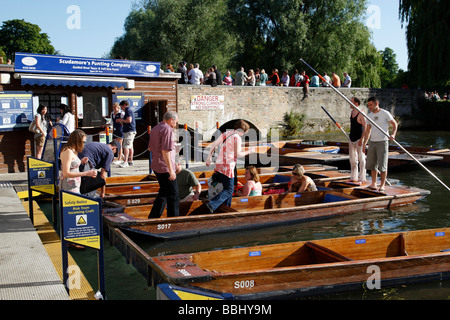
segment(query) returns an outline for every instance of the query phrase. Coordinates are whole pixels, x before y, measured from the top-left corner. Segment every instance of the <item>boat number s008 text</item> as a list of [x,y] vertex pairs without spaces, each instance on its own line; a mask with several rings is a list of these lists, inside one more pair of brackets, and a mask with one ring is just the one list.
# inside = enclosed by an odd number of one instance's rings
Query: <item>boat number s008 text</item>
[[248,288],[252,288],[256,285],[255,284],[254,280],[245,280],[241,281],[235,281],[234,283],[234,287],[235,289]]

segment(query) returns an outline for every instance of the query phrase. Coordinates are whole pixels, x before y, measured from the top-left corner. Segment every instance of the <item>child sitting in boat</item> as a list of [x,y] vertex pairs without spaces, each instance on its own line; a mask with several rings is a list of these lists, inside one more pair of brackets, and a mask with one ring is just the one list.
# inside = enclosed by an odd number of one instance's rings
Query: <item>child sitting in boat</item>
[[259,176],[257,170],[255,166],[248,166],[247,168],[246,166],[245,174],[246,182],[243,187],[244,188],[236,190],[236,195],[240,197],[257,196],[262,195],[262,186],[260,182],[259,181]]
[[288,184],[288,188],[287,192],[295,192],[299,193],[307,191],[317,191],[317,189],[314,181],[308,176],[304,175],[305,171],[305,170],[302,165],[298,164],[296,165],[295,165],[292,171],[292,177],[289,183]]

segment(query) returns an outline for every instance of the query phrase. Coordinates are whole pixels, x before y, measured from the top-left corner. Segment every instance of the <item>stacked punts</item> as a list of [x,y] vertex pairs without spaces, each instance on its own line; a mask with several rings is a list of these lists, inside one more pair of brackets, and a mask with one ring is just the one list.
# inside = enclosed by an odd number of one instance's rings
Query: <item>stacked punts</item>
[[450,277],[450,227],[441,229],[412,231],[317,240],[209,251],[148,258],[148,263],[153,269],[153,283],[164,282],[214,294],[230,299],[261,299],[288,298],[323,293],[365,288],[370,289],[379,289],[387,286],[411,283],[415,282],[446,279]]
[[[315,163],[336,166],[340,168],[349,168],[349,147],[347,142],[331,142],[294,140],[292,141],[286,141],[274,142],[266,145],[271,146],[260,150],[256,157],[258,160],[263,159],[270,159],[279,163],[279,165],[284,166],[298,164],[306,165]],[[415,159],[423,164],[428,163],[450,163],[450,149],[435,150],[431,148],[405,148],[413,155]],[[395,146],[390,146],[388,157],[389,170],[413,166],[417,163],[408,155]]]
[[[277,142],[276,147],[292,150],[307,150],[310,148],[316,148],[317,150],[331,148],[339,148],[339,155],[349,155],[349,146],[348,142],[343,142],[329,141],[325,142],[321,141],[307,141],[297,140],[295,141]],[[423,164],[427,163],[440,164],[446,164],[450,163],[450,149],[439,149],[415,147],[405,147],[405,149],[413,155],[417,160]],[[389,148],[388,164],[390,169],[413,165],[415,164],[415,161],[401,150],[398,146],[390,145]]]
[[[212,215],[205,206],[207,200],[180,203],[180,217],[167,217],[166,211],[160,219],[147,219],[159,186],[154,176],[148,175],[123,178],[109,178],[103,218],[111,240],[148,280],[153,277],[153,284],[166,283],[188,291],[213,293],[217,297],[244,299],[284,298],[359,288],[369,280],[371,265],[380,268],[382,286],[420,280],[442,279],[450,274],[450,264],[448,230],[444,229],[344,238],[307,241],[264,246],[182,254],[159,257],[149,257],[132,239],[133,235],[150,239],[180,239],[205,235],[263,228],[342,216],[353,213],[384,209],[411,204],[429,194],[427,190],[400,185],[387,186],[383,194],[349,182],[349,171],[337,171],[335,167],[322,165],[306,165],[307,174],[314,179],[319,190],[315,192],[293,193],[269,192],[284,190],[290,178],[291,167],[282,168],[287,172],[280,172],[278,168],[260,168],[260,177],[266,195],[250,197],[233,197],[231,207],[223,205]],[[205,190],[212,172],[195,172]],[[243,171],[238,171],[238,180],[244,184]],[[114,210],[108,211],[109,204]]]

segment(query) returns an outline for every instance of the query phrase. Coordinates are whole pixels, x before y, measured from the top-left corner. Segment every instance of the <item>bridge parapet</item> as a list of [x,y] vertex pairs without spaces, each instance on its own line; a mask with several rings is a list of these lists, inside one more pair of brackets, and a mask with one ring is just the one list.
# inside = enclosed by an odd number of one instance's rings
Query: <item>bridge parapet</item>
[[[178,101],[179,123],[186,124],[193,129],[198,125],[200,134],[203,136],[203,140],[210,140],[217,130],[217,123],[222,126],[240,119],[245,120],[254,126],[259,132],[261,137],[265,137],[271,128],[280,128],[283,121],[284,114],[291,111],[306,114],[306,124],[303,129],[305,133],[328,132],[338,131],[336,127],[330,121],[327,115],[322,111],[321,106],[325,107],[334,118],[345,127],[349,127],[350,108],[349,104],[330,88],[310,88],[310,95],[305,99],[302,88],[278,87],[222,86],[214,87],[206,86],[178,85]],[[413,122],[409,124],[406,120],[412,113],[422,92],[418,90],[397,89],[340,88],[341,92],[350,99],[356,95],[363,103],[362,110],[368,113],[367,100],[370,96],[377,96],[380,100],[380,106],[405,121],[401,121],[404,127],[413,126]]]

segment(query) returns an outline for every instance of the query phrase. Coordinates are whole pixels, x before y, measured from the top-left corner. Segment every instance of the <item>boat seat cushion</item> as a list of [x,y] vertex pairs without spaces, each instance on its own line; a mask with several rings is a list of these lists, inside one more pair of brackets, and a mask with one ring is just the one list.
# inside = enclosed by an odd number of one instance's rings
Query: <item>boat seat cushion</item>
[[286,183],[290,181],[292,179],[288,176],[279,175],[275,175],[273,181],[273,183]]
[[342,201],[346,201],[350,199],[343,197],[327,193],[324,198],[323,201],[323,203],[335,202]]

